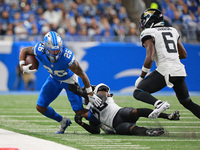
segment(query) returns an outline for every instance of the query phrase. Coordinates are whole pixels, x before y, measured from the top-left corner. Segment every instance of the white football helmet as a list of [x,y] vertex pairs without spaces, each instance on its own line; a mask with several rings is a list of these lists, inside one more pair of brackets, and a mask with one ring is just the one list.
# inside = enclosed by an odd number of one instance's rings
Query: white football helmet
[[94,92],[96,95],[98,91],[107,91],[109,93],[110,92],[110,88],[105,84],[103,83],[101,83],[97,85],[94,90]]
[[53,31],[51,31],[47,33],[44,37],[44,43],[45,51],[47,55],[51,62],[56,62],[61,55],[63,47],[63,41],[60,35],[57,33]]

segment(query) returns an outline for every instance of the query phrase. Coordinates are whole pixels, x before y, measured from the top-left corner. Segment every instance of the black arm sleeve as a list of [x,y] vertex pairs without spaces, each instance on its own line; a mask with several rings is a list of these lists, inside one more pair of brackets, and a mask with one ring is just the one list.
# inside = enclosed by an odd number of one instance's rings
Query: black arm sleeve
[[146,35],[148,36],[144,36],[141,41],[142,41],[142,46],[144,47],[143,43],[147,40],[149,39],[153,39],[154,41],[154,38],[150,35]]
[[89,121],[89,125],[83,122],[82,123],[82,118],[84,117],[81,116],[76,114],[74,117],[75,122],[81,126],[87,131],[92,134],[100,134],[100,128],[98,124],[95,124],[95,122]]
[[100,130],[99,126],[95,126],[95,125],[90,123],[90,125],[86,124],[87,123],[82,122],[81,126],[87,131],[92,134],[100,134]]

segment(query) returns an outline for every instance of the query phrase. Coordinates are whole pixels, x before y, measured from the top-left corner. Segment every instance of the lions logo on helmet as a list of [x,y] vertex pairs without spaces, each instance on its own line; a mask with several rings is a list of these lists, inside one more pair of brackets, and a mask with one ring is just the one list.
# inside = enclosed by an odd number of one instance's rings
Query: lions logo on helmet
[[141,14],[140,23],[140,28],[144,29],[147,28],[151,28],[160,26],[164,26],[164,19],[162,14],[161,11],[160,11],[157,9],[147,9],[147,11],[146,9],[142,15]]
[[61,36],[57,33],[53,31],[51,31],[47,33],[44,38],[44,43],[45,51],[47,55],[51,62],[56,62],[61,55],[63,47],[63,42]]

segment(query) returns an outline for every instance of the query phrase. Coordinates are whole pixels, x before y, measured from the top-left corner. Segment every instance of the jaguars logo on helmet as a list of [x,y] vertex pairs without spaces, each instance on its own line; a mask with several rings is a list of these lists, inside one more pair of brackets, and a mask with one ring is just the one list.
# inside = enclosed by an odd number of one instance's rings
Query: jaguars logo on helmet
[[141,29],[150,28],[161,26],[164,26],[164,18],[162,12],[157,9],[150,9],[152,8],[145,10],[143,14],[141,15],[140,22],[140,27]]

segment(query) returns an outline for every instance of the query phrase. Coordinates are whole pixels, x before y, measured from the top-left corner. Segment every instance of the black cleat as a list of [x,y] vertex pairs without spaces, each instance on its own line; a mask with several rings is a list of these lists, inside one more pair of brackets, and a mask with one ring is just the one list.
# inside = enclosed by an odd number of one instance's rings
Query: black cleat
[[146,132],[147,135],[150,136],[159,136],[163,134],[164,134],[164,129],[162,128],[157,128],[153,129],[148,129]]
[[168,116],[169,120],[180,120],[180,118],[179,111],[176,111],[174,112]]

